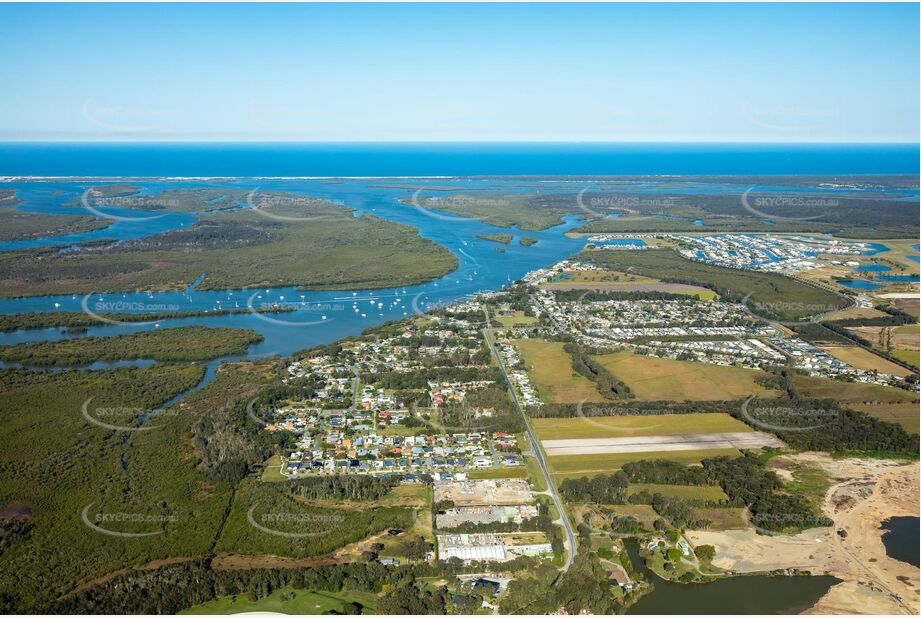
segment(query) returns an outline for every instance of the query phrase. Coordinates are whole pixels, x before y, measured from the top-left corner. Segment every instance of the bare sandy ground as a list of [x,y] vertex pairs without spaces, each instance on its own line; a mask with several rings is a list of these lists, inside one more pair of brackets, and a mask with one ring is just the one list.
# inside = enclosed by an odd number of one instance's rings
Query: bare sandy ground
[[[708,531],[692,531],[687,534],[693,544],[713,544],[717,549],[716,566],[738,572],[747,572],[794,568],[817,574],[829,574],[844,580],[817,603],[811,613],[917,614],[919,610],[919,569],[888,557],[882,542],[881,521],[893,516],[917,516],[919,512],[919,484],[921,480],[918,463],[903,466],[891,461],[853,459],[835,460],[824,454],[804,453],[791,458],[823,468],[836,482],[827,492],[822,511],[836,522],[834,527],[811,529],[794,536],[765,536],[752,530]],[[842,539],[835,530],[844,530],[848,535]],[[901,602],[896,599],[896,594],[904,598]]]
[[771,434],[752,431],[750,432],[726,432],[691,434],[681,434],[666,436],[644,436],[617,438],[599,438],[543,440],[542,444],[548,456],[643,452],[696,450],[703,449],[755,449],[769,446],[780,447],[784,444]]

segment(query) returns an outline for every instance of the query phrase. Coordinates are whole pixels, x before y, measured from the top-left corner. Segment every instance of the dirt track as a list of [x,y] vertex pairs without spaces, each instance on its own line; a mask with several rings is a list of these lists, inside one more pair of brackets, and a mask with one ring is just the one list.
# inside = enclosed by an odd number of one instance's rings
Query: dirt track
[[[694,531],[687,534],[694,544],[711,544],[717,547],[716,566],[739,572],[748,572],[790,568],[796,568],[818,574],[830,574],[844,580],[819,601],[810,613],[870,613],[917,614],[919,609],[919,572],[917,567],[887,557],[882,540],[881,521],[893,516],[917,516],[919,511],[919,464],[902,465],[880,460],[834,459],[822,454],[804,453],[794,457],[801,461],[820,466],[838,482],[827,491],[823,511],[836,522],[834,528],[815,528],[794,536],[762,536],[753,530],[709,531]],[[840,528],[848,533],[844,539],[834,532]],[[901,604],[893,595],[901,595],[904,600]]]

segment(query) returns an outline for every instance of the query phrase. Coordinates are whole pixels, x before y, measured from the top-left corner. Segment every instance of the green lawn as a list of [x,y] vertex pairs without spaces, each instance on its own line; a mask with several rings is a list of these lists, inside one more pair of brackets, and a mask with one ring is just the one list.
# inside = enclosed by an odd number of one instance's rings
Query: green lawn
[[728,501],[728,497],[719,486],[715,485],[703,486],[692,486],[661,484],[649,484],[631,483],[628,488],[628,496],[645,491],[651,494],[659,493],[665,496],[689,500],[722,501]]
[[497,321],[504,327],[508,328],[516,326],[529,326],[537,323],[537,318],[532,316],[525,316],[524,311],[515,311],[513,316],[492,316]]
[[252,602],[244,595],[224,597],[190,608],[178,613],[185,614],[222,615],[249,612],[271,612],[287,614],[314,615],[322,614],[332,611],[341,612],[345,604],[351,602],[359,603],[365,608],[373,610],[376,599],[372,593],[351,592],[334,594],[327,592],[318,592],[288,588],[273,591],[269,596]]
[[574,371],[571,357],[564,349],[564,343],[546,341],[539,339],[518,339],[513,342],[521,353],[533,384],[544,401],[555,403],[577,403],[583,401],[600,402],[605,400],[592,381]]
[[675,401],[696,400],[734,400],[752,395],[767,398],[777,395],[776,391],[770,390],[760,385],[756,380],[767,375],[759,370],[645,356],[623,351],[596,357],[604,367],[629,387],[639,400],[670,400]]
[[750,427],[725,413],[691,413],[648,416],[635,416],[555,418],[547,418],[533,419],[532,422],[539,438],[543,440],[552,439],[613,438],[620,437],[653,436],[663,436],[690,433],[740,432],[753,431]]
[[689,465],[699,463],[701,459],[722,456],[739,456],[739,451],[735,449],[702,449],[698,450],[598,454],[582,455],[568,455],[548,457],[548,462],[553,472],[554,476],[558,481],[568,478],[578,478],[584,476],[592,477],[613,472],[620,468],[627,463],[647,459],[664,459]]
[[528,470],[524,465],[517,467],[501,467],[497,469],[491,469],[471,470],[468,474],[468,478],[473,479],[496,479],[519,478],[528,478]]

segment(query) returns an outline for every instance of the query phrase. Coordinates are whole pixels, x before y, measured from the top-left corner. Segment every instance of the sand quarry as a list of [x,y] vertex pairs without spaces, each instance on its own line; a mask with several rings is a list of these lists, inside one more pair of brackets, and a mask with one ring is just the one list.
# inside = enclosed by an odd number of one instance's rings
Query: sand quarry
[[[760,535],[752,529],[723,531],[689,531],[688,536],[694,544],[712,544],[718,549],[713,565],[737,572],[750,572],[794,568],[817,574],[829,574],[844,580],[834,587],[807,613],[828,614],[919,614],[919,570],[911,565],[889,558],[882,541],[881,521],[893,516],[919,516],[919,466],[917,462],[907,465],[885,460],[851,459],[833,459],[825,454],[803,453],[790,458],[822,468],[835,482],[826,493],[823,511],[836,522],[834,527],[811,529],[794,536],[774,536]],[[843,538],[835,532],[844,529],[848,535]]]

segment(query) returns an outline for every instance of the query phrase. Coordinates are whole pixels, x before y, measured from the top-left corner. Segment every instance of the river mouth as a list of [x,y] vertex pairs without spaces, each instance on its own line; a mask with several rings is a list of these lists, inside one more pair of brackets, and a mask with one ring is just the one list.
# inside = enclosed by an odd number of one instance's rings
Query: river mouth
[[633,566],[653,582],[654,589],[629,608],[626,613],[630,615],[737,615],[741,614],[780,615],[799,614],[814,606],[840,580],[830,576],[774,576],[756,575],[731,577],[704,584],[681,584],[661,579],[646,567],[639,553],[638,543],[633,542],[625,544]]
[[899,517],[892,517],[883,521],[881,527],[886,532],[881,536],[887,555],[891,558],[919,568],[919,556],[921,544],[921,518],[914,516],[903,516]]

